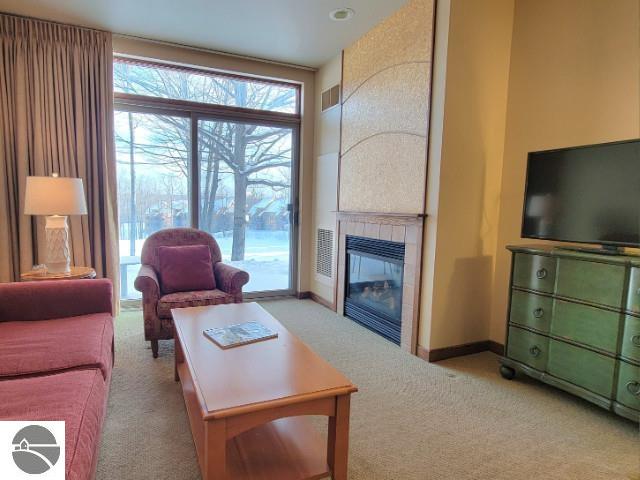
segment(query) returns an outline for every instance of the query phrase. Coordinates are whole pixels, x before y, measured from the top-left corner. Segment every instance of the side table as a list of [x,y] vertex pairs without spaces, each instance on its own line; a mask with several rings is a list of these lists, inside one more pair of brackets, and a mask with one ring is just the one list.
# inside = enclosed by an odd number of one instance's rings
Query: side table
[[87,279],[92,279],[96,277],[96,273],[94,269],[90,267],[78,266],[71,266],[70,272],[62,273],[52,273],[37,271],[30,271],[21,274],[21,281],[30,281],[53,280]]

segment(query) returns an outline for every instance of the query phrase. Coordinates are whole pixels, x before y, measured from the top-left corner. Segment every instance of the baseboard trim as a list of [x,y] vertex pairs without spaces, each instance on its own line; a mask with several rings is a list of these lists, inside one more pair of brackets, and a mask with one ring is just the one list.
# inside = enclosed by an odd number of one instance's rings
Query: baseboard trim
[[478,353],[485,351],[490,351],[499,355],[503,354],[504,347],[499,343],[489,340],[474,342],[458,345],[430,350],[418,345],[417,354],[418,357],[429,362],[436,362],[447,359],[462,356]]
[[334,307],[333,303],[316,294],[313,292],[311,292],[310,295],[311,300],[333,311],[335,311],[335,307]]
[[297,292],[296,296],[298,300],[299,299],[310,299],[311,297],[311,292],[309,291],[303,291],[301,292]]
[[496,342],[492,340],[489,340],[489,350],[495,354],[501,356],[505,355],[504,354],[505,348],[503,344]]
[[418,357],[428,362],[429,360],[429,353],[428,349],[425,348],[420,345],[417,346],[416,354]]

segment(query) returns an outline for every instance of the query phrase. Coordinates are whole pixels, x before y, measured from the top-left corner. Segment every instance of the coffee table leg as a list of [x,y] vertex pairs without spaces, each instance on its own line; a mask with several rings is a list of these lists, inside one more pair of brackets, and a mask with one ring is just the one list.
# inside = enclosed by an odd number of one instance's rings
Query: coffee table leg
[[220,420],[205,421],[205,444],[204,453],[205,457],[204,466],[205,472],[203,480],[226,480],[226,420]]
[[174,355],[175,359],[174,366],[174,379],[176,382],[179,381],[178,367],[179,363],[183,363],[182,350],[181,346],[177,335],[176,335],[174,329],[174,338],[175,350]]
[[332,473],[332,480],[347,480],[347,474],[349,431],[350,395],[342,395],[336,397],[336,407],[335,416],[329,417],[327,453],[327,462]]

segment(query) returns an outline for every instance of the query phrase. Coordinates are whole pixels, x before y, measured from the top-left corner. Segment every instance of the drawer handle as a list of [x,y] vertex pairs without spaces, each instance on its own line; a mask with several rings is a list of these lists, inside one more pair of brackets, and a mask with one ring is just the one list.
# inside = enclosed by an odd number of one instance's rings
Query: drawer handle
[[541,349],[537,346],[532,346],[529,350],[530,354],[535,357],[539,357],[541,353]]
[[536,308],[533,312],[534,317],[540,319],[538,318],[542,318],[544,315],[544,309],[540,307],[538,308]]
[[640,396],[640,382],[635,381],[631,381],[626,384],[627,391],[628,390],[632,395],[636,396]]
[[548,274],[548,271],[544,268],[542,268],[538,270],[537,269],[536,276],[539,280],[546,278]]
[[632,344],[637,347],[640,347],[640,334],[636,334],[631,337],[631,339],[630,339]]

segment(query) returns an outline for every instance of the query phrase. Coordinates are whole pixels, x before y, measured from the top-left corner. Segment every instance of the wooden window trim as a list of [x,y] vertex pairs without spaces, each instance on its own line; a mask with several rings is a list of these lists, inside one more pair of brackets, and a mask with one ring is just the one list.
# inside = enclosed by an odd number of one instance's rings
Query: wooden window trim
[[192,112],[217,117],[222,119],[240,122],[249,122],[264,125],[280,125],[293,126],[301,124],[301,115],[252,109],[179,100],[123,93],[114,93],[114,105],[117,110],[153,113],[163,113],[180,116],[189,116]]

